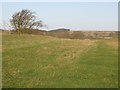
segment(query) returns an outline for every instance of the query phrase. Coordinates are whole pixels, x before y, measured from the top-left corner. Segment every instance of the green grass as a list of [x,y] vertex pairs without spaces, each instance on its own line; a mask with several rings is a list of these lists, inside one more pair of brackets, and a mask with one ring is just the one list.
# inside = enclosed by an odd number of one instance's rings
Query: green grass
[[33,88],[113,88],[118,87],[118,65],[117,40],[113,39],[109,40],[80,40],[60,39],[46,36],[32,35],[14,35],[3,34],[2,50],[3,68],[3,87],[8,88],[12,87]]

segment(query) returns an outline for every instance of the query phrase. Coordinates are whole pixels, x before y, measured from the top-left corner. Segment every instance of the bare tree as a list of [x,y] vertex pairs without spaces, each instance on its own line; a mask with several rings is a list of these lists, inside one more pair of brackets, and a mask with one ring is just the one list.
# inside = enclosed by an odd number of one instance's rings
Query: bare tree
[[4,30],[8,30],[9,32],[10,35],[11,33],[12,28],[10,24],[10,23],[7,22],[3,20],[3,25],[2,25]]
[[19,33],[23,30],[27,29],[32,30],[30,29],[36,28],[36,29],[40,27],[44,27],[43,26],[41,19],[40,21],[36,21],[36,16],[33,14],[36,12],[31,12],[30,10],[24,9],[18,12],[13,14],[12,19],[10,19],[10,22],[13,28]]

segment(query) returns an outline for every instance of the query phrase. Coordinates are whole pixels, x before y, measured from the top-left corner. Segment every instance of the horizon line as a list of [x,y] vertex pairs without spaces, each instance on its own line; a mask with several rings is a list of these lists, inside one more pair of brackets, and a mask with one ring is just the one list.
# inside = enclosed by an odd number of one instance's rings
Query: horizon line
[[[112,30],[107,30],[95,29],[78,29],[80,30],[76,29],[69,29],[71,31],[120,31],[118,29]],[[46,29],[48,30],[44,29],[36,29],[39,30],[50,31],[58,29],[67,29],[69,28],[58,28],[54,29],[48,29],[50,30]],[[3,30],[9,31],[14,29],[4,29],[0,28],[0,31]]]

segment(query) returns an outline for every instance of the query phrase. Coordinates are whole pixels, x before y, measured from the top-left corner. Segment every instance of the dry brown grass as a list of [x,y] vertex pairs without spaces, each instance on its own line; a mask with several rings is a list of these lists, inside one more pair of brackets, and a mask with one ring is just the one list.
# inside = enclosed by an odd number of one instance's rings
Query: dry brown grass
[[118,49],[118,40],[117,39],[115,40],[106,40],[106,44],[116,49]]

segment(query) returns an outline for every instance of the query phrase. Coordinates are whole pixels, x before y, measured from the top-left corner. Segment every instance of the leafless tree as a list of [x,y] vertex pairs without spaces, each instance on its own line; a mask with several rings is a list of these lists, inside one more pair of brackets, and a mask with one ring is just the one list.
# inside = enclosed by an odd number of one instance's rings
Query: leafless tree
[[43,24],[41,20],[40,21],[36,21],[36,16],[33,14],[36,12],[31,12],[31,10],[24,9],[20,11],[16,13],[15,12],[12,16],[12,19],[10,19],[10,22],[13,28],[19,33],[23,30],[29,29],[30,30],[34,28],[36,28],[36,29],[40,27],[43,27]]

